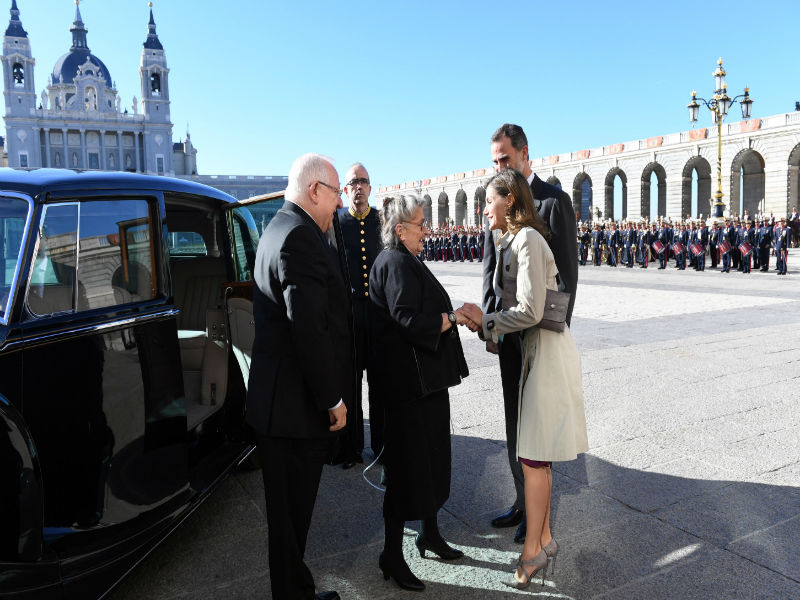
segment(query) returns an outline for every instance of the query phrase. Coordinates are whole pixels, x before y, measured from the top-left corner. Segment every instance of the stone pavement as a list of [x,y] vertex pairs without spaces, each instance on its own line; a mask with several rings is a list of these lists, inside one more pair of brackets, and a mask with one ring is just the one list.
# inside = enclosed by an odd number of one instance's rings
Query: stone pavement
[[[451,497],[439,516],[444,537],[464,551],[467,557],[453,563],[419,557],[413,544],[415,523],[406,524],[405,554],[412,569],[428,585],[423,595],[402,591],[391,581],[384,581],[376,565],[382,545],[381,493],[366,484],[360,471],[325,468],[306,555],[320,590],[337,589],[345,600],[425,597],[431,599],[541,597],[588,599],[800,599],[800,274],[791,271],[800,259],[800,251],[792,250],[789,275],[668,271],[582,266],[572,329],[581,351],[590,452],[574,462],[555,464],[552,506],[553,533],[562,548],[554,575],[522,592],[510,591],[499,583],[522,548],[512,542],[513,530],[491,529],[489,519],[506,508],[513,496],[506,456],[502,403],[497,361],[469,331],[461,331],[471,375],[451,392],[453,465]],[[237,472],[112,594],[113,600],[200,598],[241,599],[270,598],[261,472]],[[480,264],[432,265],[456,305],[480,299]],[[368,475],[374,482],[380,477],[374,468]]]

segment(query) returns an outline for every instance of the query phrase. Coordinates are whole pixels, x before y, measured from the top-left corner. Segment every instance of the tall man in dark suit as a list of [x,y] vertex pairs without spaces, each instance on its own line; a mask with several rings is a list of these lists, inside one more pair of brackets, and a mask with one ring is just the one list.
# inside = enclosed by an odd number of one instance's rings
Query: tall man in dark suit
[[[577,232],[575,213],[569,195],[558,188],[543,181],[532,172],[529,162],[527,137],[521,127],[511,124],[504,124],[492,135],[490,148],[496,172],[511,168],[516,169],[526,177],[531,187],[536,208],[553,235],[549,242],[559,273],[559,289],[572,294],[568,308],[566,321],[569,326],[573,309],[578,278]],[[525,541],[526,525],[524,514],[524,483],[522,469],[516,455],[519,383],[522,366],[521,337],[517,334],[507,334],[500,345],[487,341],[487,351],[499,354],[505,411],[508,458],[515,486],[516,498],[510,510],[492,520],[492,525],[496,527],[510,527],[519,525],[514,538],[519,544]],[[494,276],[497,262],[494,237],[488,227],[484,249],[483,278],[483,312],[493,312],[501,308],[497,303],[494,285]]]
[[[356,401],[350,414],[350,431],[343,440],[344,450],[343,468],[350,468],[357,462],[364,462],[361,453],[364,446],[363,416],[361,406],[361,385],[364,369],[367,374],[367,381],[371,381],[376,353],[370,351],[369,341],[374,319],[369,294],[368,277],[373,264],[382,247],[380,239],[380,221],[377,210],[372,209],[368,202],[371,191],[369,175],[362,163],[355,163],[347,170],[345,192],[349,200],[349,208],[340,210],[338,214],[347,258],[354,320],[357,378]],[[369,385],[369,396],[370,444],[375,456],[379,455],[383,448],[384,408],[380,399]]]
[[338,257],[325,234],[331,227],[335,211],[342,206],[338,174],[329,160],[319,155],[309,153],[298,158],[289,171],[286,201],[261,236],[254,268],[254,303],[255,335],[247,401],[247,422],[256,432],[264,479],[269,540],[269,558],[272,598],[285,600],[339,599],[335,591],[315,595],[314,578],[304,562],[306,541],[323,465],[331,451],[331,438],[346,426],[347,407],[352,401],[353,340],[350,325],[350,298]]

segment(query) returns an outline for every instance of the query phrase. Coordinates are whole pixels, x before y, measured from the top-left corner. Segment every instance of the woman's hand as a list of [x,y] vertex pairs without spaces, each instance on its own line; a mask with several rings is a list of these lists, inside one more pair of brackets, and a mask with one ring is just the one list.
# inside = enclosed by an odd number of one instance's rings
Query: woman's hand
[[479,307],[470,303],[466,303],[456,311],[457,322],[458,324],[467,326],[471,331],[476,332],[480,330],[482,326],[482,312]]
[[449,313],[445,312],[443,313],[442,314],[442,323],[441,327],[440,332],[443,333],[450,329],[452,325],[449,319],[448,314]]

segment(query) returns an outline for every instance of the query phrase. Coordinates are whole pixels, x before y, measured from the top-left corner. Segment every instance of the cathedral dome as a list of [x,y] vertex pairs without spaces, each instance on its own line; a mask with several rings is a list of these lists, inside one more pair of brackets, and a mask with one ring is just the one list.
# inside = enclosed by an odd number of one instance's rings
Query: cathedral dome
[[90,52],[86,38],[87,31],[82,20],[79,8],[79,2],[76,0],[76,13],[74,22],[70,30],[72,34],[73,42],[69,52],[60,58],[54,67],[52,75],[53,83],[73,84],[74,80],[80,69],[83,75],[93,75],[104,79],[108,88],[113,88],[111,76],[104,63]]
[[[73,84],[74,77],[78,75],[78,71],[79,67],[83,67],[83,75],[90,74],[104,79],[108,88],[112,88],[112,79],[108,70],[104,63],[97,57],[91,53],[85,50],[76,50],[74,49],[59,58],[54,67],[52,73],[53,83]],[[87,59],[92,66],[87,67],[86,63]]]

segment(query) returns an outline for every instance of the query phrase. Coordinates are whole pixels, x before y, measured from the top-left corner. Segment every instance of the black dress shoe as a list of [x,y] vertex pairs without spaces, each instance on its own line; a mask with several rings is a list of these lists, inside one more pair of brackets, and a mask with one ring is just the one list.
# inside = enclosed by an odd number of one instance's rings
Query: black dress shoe
[[340,600],[339,594],[335,591],[325,591],[327,592],[322,592],[315,595],[315,600]]
[[524,544],[526,539],[527,527],[527,523],[524,516],[515,533],[514,542],[520,544]]
[[491,520],[491,526],[498,528],[503,528],[516,526],[524,519],[524,511],[513,507],[508,511]]
[[406,590],[415,591],[423,591],[425,587],[424,583],[413,574],[402,556],[397,560],[387,559],[382,551],[379,558],[379,567],[383,574],[385,581],[392,577],[399,587]]

